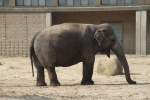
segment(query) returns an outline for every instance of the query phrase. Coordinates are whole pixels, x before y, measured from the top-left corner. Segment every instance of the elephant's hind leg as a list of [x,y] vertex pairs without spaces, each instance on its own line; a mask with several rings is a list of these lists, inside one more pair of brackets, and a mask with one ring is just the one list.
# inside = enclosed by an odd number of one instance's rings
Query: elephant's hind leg
[[36,86],[47,86],[46,82],[45,81],[44,68],[40,63],[38,59],[36,58],[34,58],[34,63],[37,70],[37,79]]
[[50,85],[53,86],[60,86],[60,84],[57,78],[57,73],[56,75],[55,67],[47,67],[48,75],[49,75]]

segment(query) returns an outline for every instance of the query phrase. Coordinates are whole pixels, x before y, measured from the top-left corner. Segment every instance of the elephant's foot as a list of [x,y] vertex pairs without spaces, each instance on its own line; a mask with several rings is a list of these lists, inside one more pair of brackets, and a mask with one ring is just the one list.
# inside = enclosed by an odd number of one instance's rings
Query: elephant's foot
[[57,81],[51,81],[50,84],[52,86],[60,86],[60,83]]
[[87,81],[83,81],[82,80],[81,85],[94,85],[94,81],[92,80],[88,80]]
[[48,85],[44,82],[38,82],[37,81],[36,86],[46,86]]
[[136,84],[136,81],[134,81],[130,79],[131,80],[127,80],[128,83],[131,84]]

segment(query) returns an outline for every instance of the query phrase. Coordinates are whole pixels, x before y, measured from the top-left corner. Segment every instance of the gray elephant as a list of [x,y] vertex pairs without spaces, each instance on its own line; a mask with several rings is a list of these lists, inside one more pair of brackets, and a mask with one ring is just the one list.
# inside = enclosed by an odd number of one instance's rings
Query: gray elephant
[[111,26],[107,23],[97,25],[91,24],[66,23],[63,24],[55,25],[48,28],[36,34],[32,40],[31,46],[30,49],[30,55],[32,67],[33,70],[33,61],[37,71],[37,81],[36,85],[39,86],[46,86],[45,78],[44,73],[44,68],[47,69],[50,81],[50,85],[55,86],[59,86],[60,84],[57,78],[57,73],[56,75],[55,67],[61,66],[66,67],[70,66],[79,62],[83,62],[83,77],[81,83],[83,85],[92,85],[95,83],[92,79],[93,71],[93,67],[95,59],[95,55],[99,52],[103,53],[110,57],[110,51],[112,50],[116,55],[120,61],[124,69],[127,82],[130,84],[136,84],[136,82],[131,79],[130,74],[128,63],[122,48],[115,35]]

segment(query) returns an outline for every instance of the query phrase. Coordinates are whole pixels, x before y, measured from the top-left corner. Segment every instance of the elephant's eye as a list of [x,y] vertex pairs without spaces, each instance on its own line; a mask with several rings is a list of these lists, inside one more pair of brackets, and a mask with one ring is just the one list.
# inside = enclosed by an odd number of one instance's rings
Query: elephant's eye
[[115,42],[115,39],[112,39],[112,42]]
[[99,33],[103,32],[101,31],[103,30],[98,30]]
[[108,31],[104,29],[105,30],[101,30],[105,33]]

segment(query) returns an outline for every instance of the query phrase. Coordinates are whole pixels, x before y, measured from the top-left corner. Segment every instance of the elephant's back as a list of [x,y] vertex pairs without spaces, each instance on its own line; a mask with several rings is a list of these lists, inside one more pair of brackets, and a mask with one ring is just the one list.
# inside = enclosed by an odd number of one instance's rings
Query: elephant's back
[[74,42],[79,41],[79,43],[81,39],[84,38],[85,34],[86,34],[86,30],[88,26],[93,25],[91,24],[86,24],[70,23],[64,23],[62,24],[51,26],[40,32],[40,34],[38,34],[36,38],[37,42],[54,42],[54,43],[62,41],[65,42]]
[[53,42],[65,40],[65,41],[69,40],[68,41],[77,39],[81,38],[83,33],[85,33],[85,25],[79,24],[66,23],[62,24],[51,26],[40,32],[40,35],[39,33],[36,39],[37,40],[41,42],[42,41],[48,41]]
[[43,34],[45,32],[49,34],[64,34],[62,33],[67,31],[70,32],[77,32],[84,33],[86,30],[87,26],[94,25],[92,24],[87,24],[73,23],[62,23],[64,24],[60,24],[47,27],[44,31],[43,29]]

